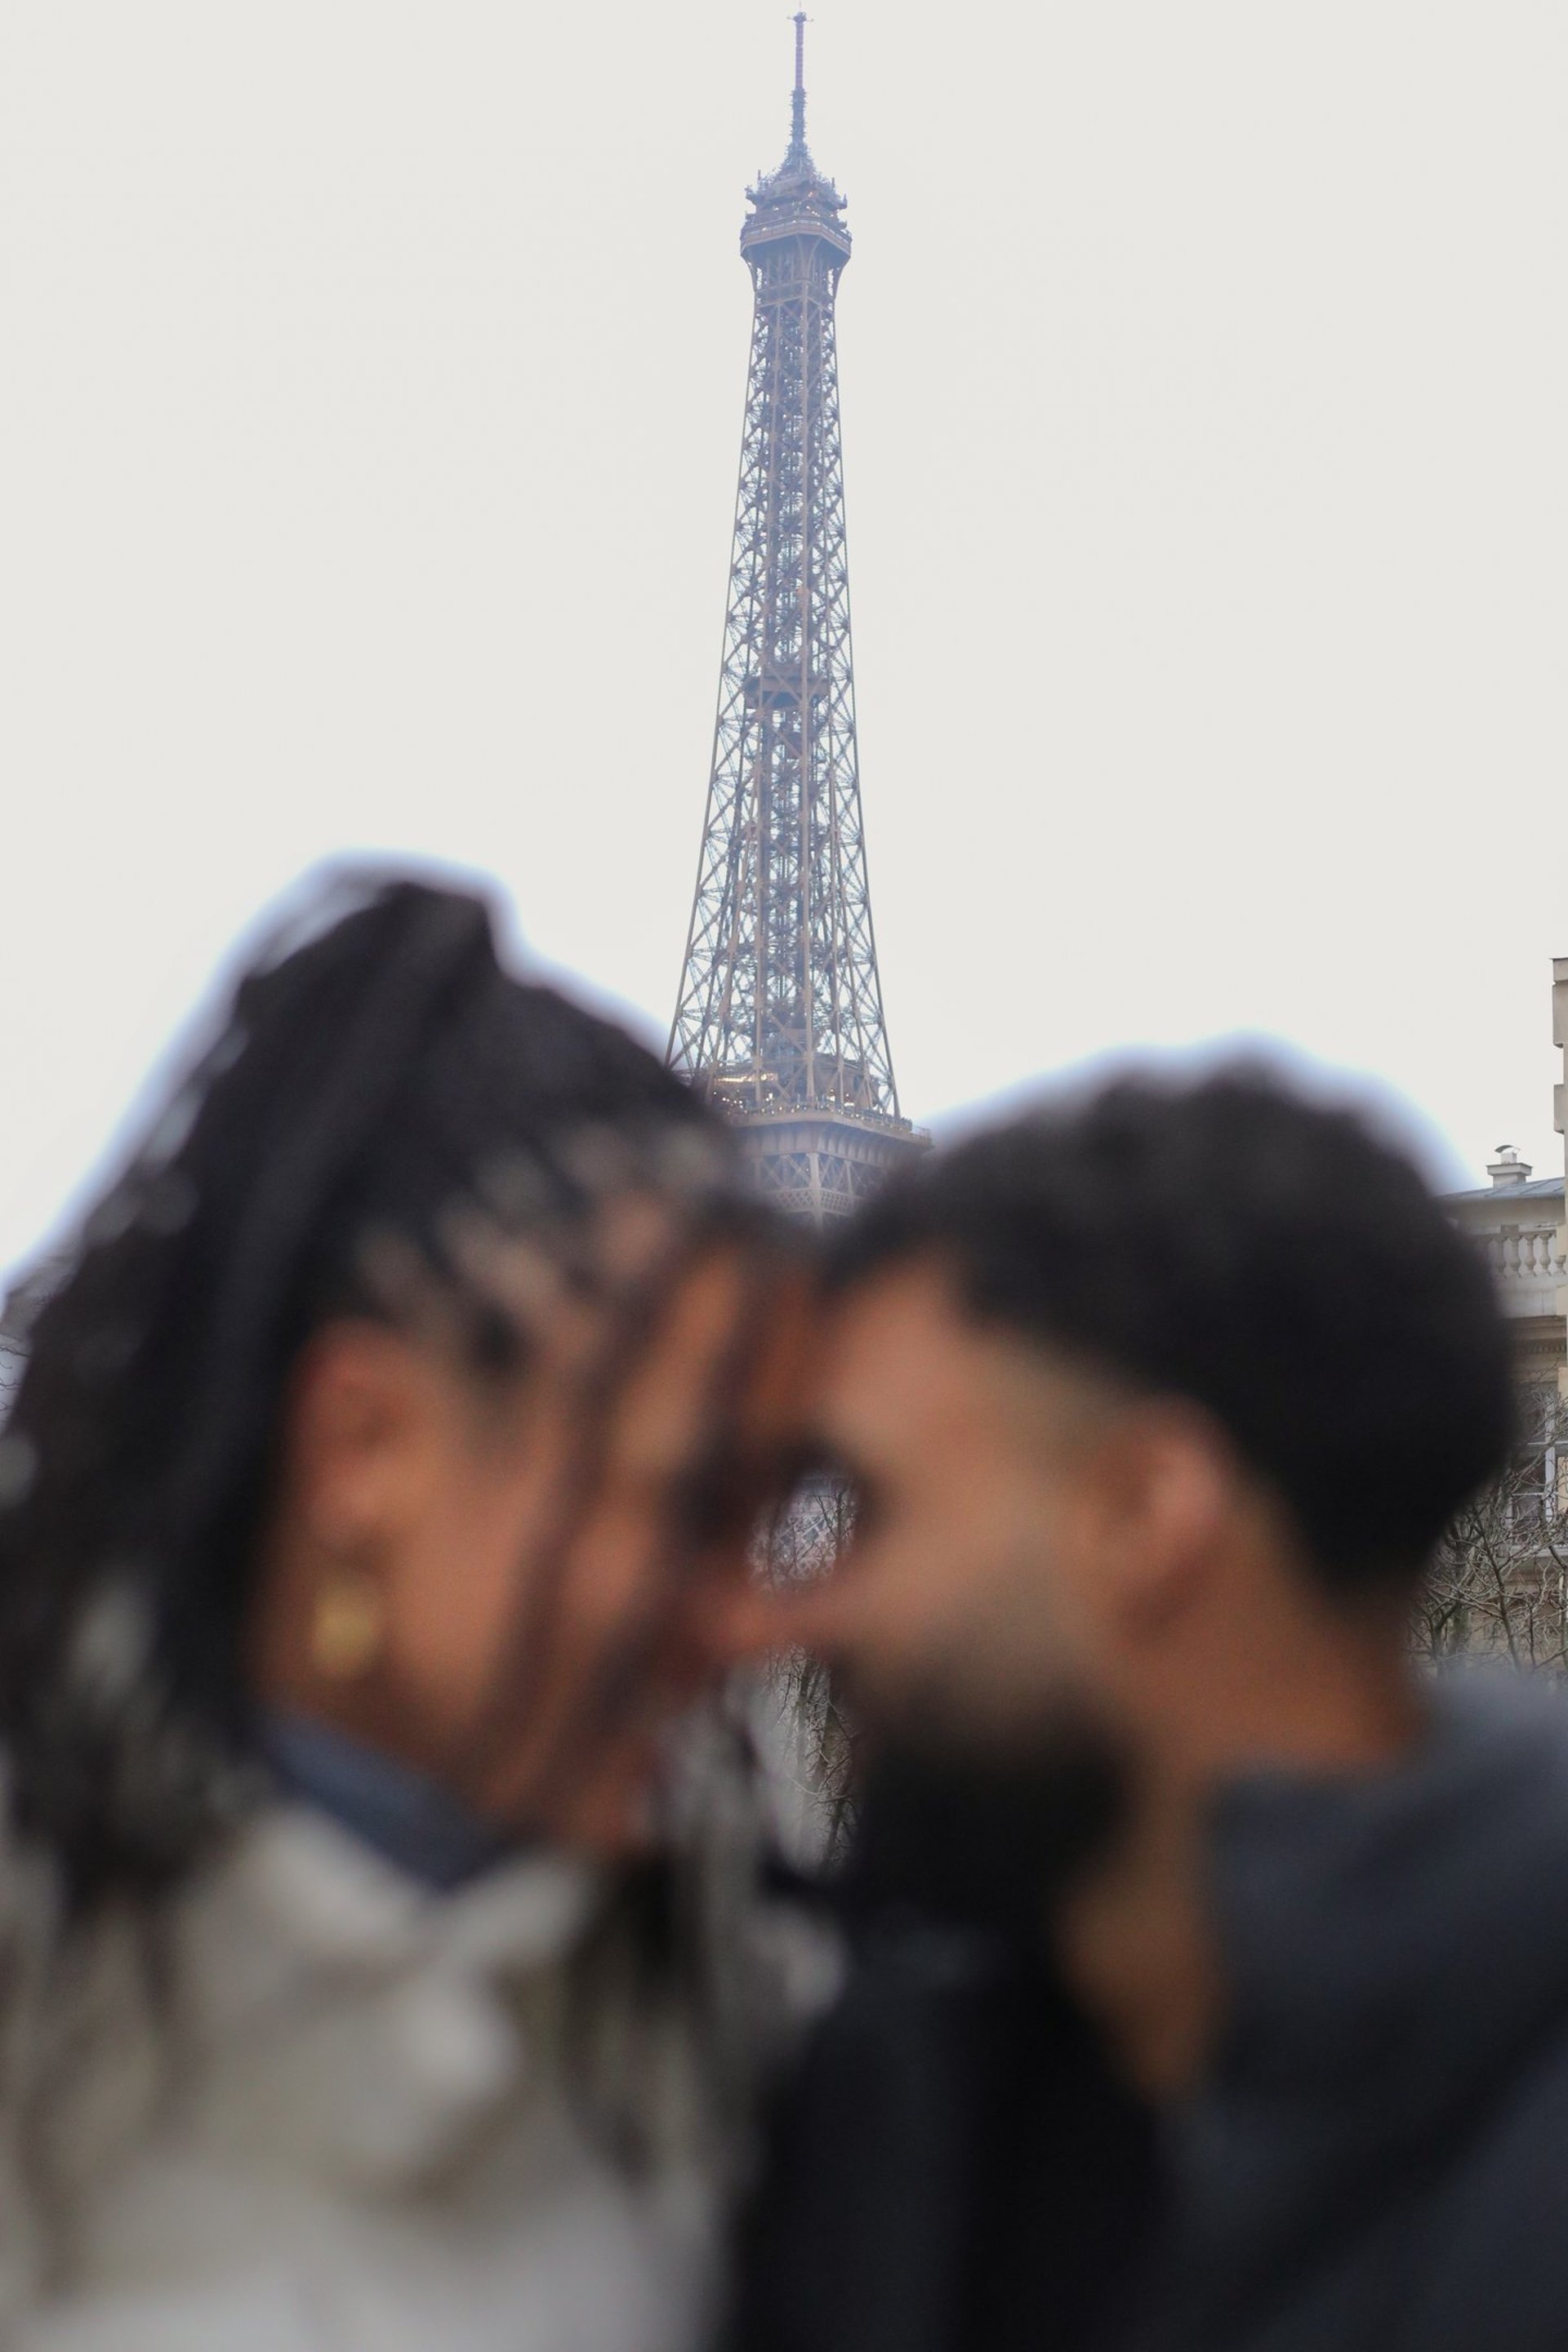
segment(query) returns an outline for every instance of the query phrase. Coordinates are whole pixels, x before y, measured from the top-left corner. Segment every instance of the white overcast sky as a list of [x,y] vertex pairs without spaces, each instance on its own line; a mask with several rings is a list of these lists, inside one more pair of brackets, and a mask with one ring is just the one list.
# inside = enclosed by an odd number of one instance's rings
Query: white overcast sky
[[[1500,1139],[1560,1166],[1551,1122],[1550,957],[1568,951],[1568,7],[1551,0],[1058,0],[938,9],[923,0],[821,0],[807,37],[811,143],[848,195],[856,247],[839,308],[864,791],[885,992],[905,1109],[921,1119],[1109,1049],[1260,1034],[1400,1089],[1430,1125],[1440,1174],[1472,1182]],[[494,874],[538,952],[593,979],[662,1036],[678,980],[706,779],[751,309],[736,240],[745,182],[786,143],[790,34],[784,0],[616,0],[542,9],[459,0],[0,0],[0,1265],[44,1234],[234,935],[312,860],[354,848],[451,861]]]

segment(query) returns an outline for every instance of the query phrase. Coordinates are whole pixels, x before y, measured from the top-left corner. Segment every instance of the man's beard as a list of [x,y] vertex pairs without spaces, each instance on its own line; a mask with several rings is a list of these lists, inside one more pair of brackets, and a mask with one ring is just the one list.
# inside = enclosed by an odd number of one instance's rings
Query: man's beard
[[934,1719],[919,1728],[906,1717],[896,1732],[868,1738],[870,1751],[858,1802],[857,1831],[842,1888],[850,1906],[899,1906],[955,1925],[997,1930],[1035,1943],[1047,1935],[1056,1903],[1069,1885],[1113,1845],[1124,1817],[1130,1770],[1123,1746],[1086,1711],[1059,1699],[1028,1743],[984,1752]]

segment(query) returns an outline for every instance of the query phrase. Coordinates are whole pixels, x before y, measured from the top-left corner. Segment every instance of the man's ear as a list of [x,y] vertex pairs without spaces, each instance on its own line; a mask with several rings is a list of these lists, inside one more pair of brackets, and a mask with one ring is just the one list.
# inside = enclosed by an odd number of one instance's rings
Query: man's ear
[[429,1364],[401,1332],[369,1320],[344,1319],[327,1324],[307,1342],[294,1370],[286,1401],[281,1467],[285,1509],[303,1536],[330,1553],[353,1559],[374,1550],[404,1528],[424,1502],[435,1457],[441,1408]]
[[1125,1409],[1100,1438],[1089,1486],[1090,1505],[1100,1515],[1097,1549],[1105,1563],[1109,1601],[1126,1633],[1135,1637],[1163,1632],[1201,1592],[1218,1560],[1236,1500],[1237,1465],[1221,1433],[1199,1409],[1176,1401],[1154,1400]]

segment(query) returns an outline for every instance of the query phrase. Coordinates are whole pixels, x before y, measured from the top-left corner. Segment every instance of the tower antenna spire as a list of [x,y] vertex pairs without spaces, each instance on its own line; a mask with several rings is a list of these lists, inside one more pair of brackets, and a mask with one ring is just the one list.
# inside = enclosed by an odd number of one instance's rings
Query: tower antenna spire
[[795,79],[792,100],[792,154],[802,155],[805,152],[805,93],[804,79],[804,51],[805,31],[807,18],[804,9],[795,14]]

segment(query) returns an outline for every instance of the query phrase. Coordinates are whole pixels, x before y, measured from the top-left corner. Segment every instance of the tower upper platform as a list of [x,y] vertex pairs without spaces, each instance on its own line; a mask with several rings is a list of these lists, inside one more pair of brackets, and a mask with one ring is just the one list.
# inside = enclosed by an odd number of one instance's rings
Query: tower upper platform
[[747,258],[758,248],[787,237],[806,236],[820,238],[837,255],[836,270],[849,257],[852,240],[842,217],[847,203],[831,180],[815,164],[805,138],[804,12],[795,16],[795,77],[792,104],[792,137],[786,155],[775,171],[761,177],[746,193],[752,209],[741,232],[741,251]]

